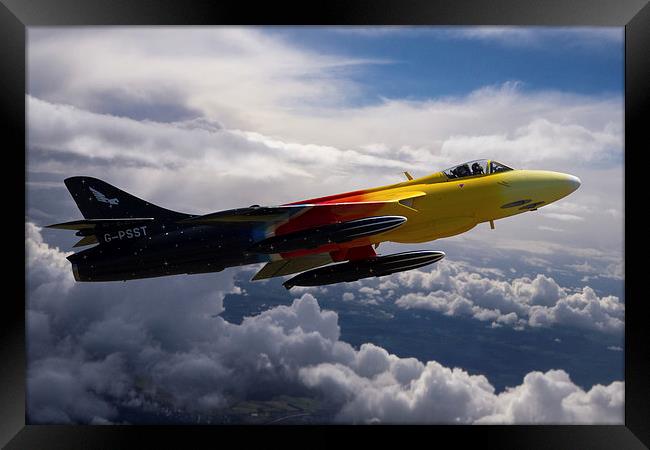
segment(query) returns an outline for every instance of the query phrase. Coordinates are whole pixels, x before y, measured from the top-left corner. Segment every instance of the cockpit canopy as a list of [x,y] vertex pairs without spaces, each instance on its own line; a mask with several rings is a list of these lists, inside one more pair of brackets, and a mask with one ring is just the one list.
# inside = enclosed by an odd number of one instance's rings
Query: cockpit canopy
[[493,160],[481,159],[483,160],[475,160],[461,164],[445,170],[443,172],[447,178],[452,179],[462,178],[496,173],[513,170],[513,169]]

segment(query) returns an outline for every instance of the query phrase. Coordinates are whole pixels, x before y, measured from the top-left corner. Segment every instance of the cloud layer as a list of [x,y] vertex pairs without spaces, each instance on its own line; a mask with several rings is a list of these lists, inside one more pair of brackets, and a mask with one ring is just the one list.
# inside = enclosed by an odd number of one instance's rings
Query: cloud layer
[[326,395],[342,398],[344,403],[338,417],[339,421],[356,423],[483,424],[514,424],[611,423],[622,421],[622,406],[624,399],[624,386],[622,382],[614,382],[608,386],[596,385],[587,392],[575,385],[565,371],[532,372],[526,375],[521,385],[497,394],[484,376],[467,374],[463,369],[445,367],[433,361],[423,364],[413,359],[400,359],[371,344],[365,344],[358,355],[373,354],[374,367],[382,367],[365,376],[348,366],[328,363],[302,369],[301,376],[306,384],[321,389]]
[[610,333],[623,333],[625,306],[619,298],[611,295],[599,297],[591,287],[585,286],[576,293],[562,287],[552,278],[543,274],[537,274],[534,278],[522,277],[508,280],[500,269],[481,268],[459,261],[445,261],[438,263],[430,268],[407,271],[377,280],[370,279],[357,282],[359,294],[364,294],[367,301],[381,302],[389,299],[404,309],[422,309],[436,311],[449,316],[465,316],[491,323],[492,327],[507,326],[519,329],[526,327],[544,327],[559,325],[600,331]]
[[[488,86],[463,96],[431,98],[417,101],[395,98],[378,98],[360,103],[366,86],[350,77],[354,70],[370,70],[374,64],[391,64],[395,62],[311,50],[289,41],[280,35],[253,28],[215,28],[198,29],[168,28],[73,29],[63,30],[33,29],[29,36],[29,94],[53,104],[69,104],[90,112],[163,122],[176,122],[201,117],[218,121],[231,130],[255,131],[268,139],[366,151],[439,169],[459,161],[492,156],[518,166],[541,163],[620,161],[622,152],[623,103],[620,95],[586,96],[563,92],[525,92],[521,82],[505,79],[502,85]],[[518,33],[538,35],[530,30],[506,28],[478,28],[464,31],[458,36]]]
[[223,294],[233,290],[231,273],[196,279],[193,290],[169,277],[163,293],[153,295],[147,283],[91,285],[73,284],[64,253],[43,243],[38,227],[28,224],[26,242],[29,273],[27,315],[29,364],[28,369],[28,418],[32,423],[108,423],[120,420],[120,410],[126,408],[143,412],[180,411],[193,414],[220,415],[238,401],[282,394],[321,397],[336,410],[334,420],[349,423],[623,423],[623,382],[582,390],[562,370],[529,373],[520,385],[498,394],[484,376],[469,374],[461,369],[444,367],[434,361],[423,363],[413,358],[400,358],[369,342],[356,349],[341,340],[337,313],[321,309],[315,297],[307,292],[287,305],[269,309],[236,325],[214,314],[221,311]]

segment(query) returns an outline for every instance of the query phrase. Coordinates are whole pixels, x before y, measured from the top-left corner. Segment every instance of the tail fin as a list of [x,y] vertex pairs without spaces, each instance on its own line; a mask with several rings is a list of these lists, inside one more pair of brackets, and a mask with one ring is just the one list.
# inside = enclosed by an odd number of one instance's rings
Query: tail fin
[[179,220],[191,217],[190,215],[166,209],[155,205],[134,196],[98,179],[90,177],[72,177],[64,180],[65,184],[85,219],[134,218],[147,217],[165,219]]

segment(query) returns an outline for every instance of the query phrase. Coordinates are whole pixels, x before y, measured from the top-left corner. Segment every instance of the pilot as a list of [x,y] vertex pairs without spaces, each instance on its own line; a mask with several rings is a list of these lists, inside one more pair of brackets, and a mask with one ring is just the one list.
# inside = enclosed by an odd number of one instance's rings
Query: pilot
[[476,162],[472,164],[472,173],[473,175],[477,175],[484,174],[484,171],[480,164],[477,162]]
[[471,175],[469,168],[465,163],[464,165],[458,166],[454,171],[458,178],[465,177]]

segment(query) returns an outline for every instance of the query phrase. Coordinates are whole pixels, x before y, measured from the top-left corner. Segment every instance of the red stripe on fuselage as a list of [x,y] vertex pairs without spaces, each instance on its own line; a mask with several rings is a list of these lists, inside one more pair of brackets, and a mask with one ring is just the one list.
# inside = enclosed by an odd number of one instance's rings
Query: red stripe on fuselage
[[341,205],[335,204],[322,206],[308,207],[308,210],[291,218],[285,223],[277,227],[275,231],[275,235],[282,235],[297,231],[343,221],[348,221],[371,216],[385,205],[379,202],[377,203],[360,203],[353,205]]
[[[372,216],[384,205],[380,203],[360,203],[356,205],[342,205],[322,203],[320,205],[327,205],[313,207],[282,224],[275,231],[275,235],[283,235],[298,231],[344,221],[347,221]],[[285,253],[280,253],[283,258],[288,259],[309,254],[337,251],[342,248],[346,248],[355,247],[361,245],[368,245],[370,242],[368,238],[362,238],[345,244],[328,244],[315,249],[308,249]]]

